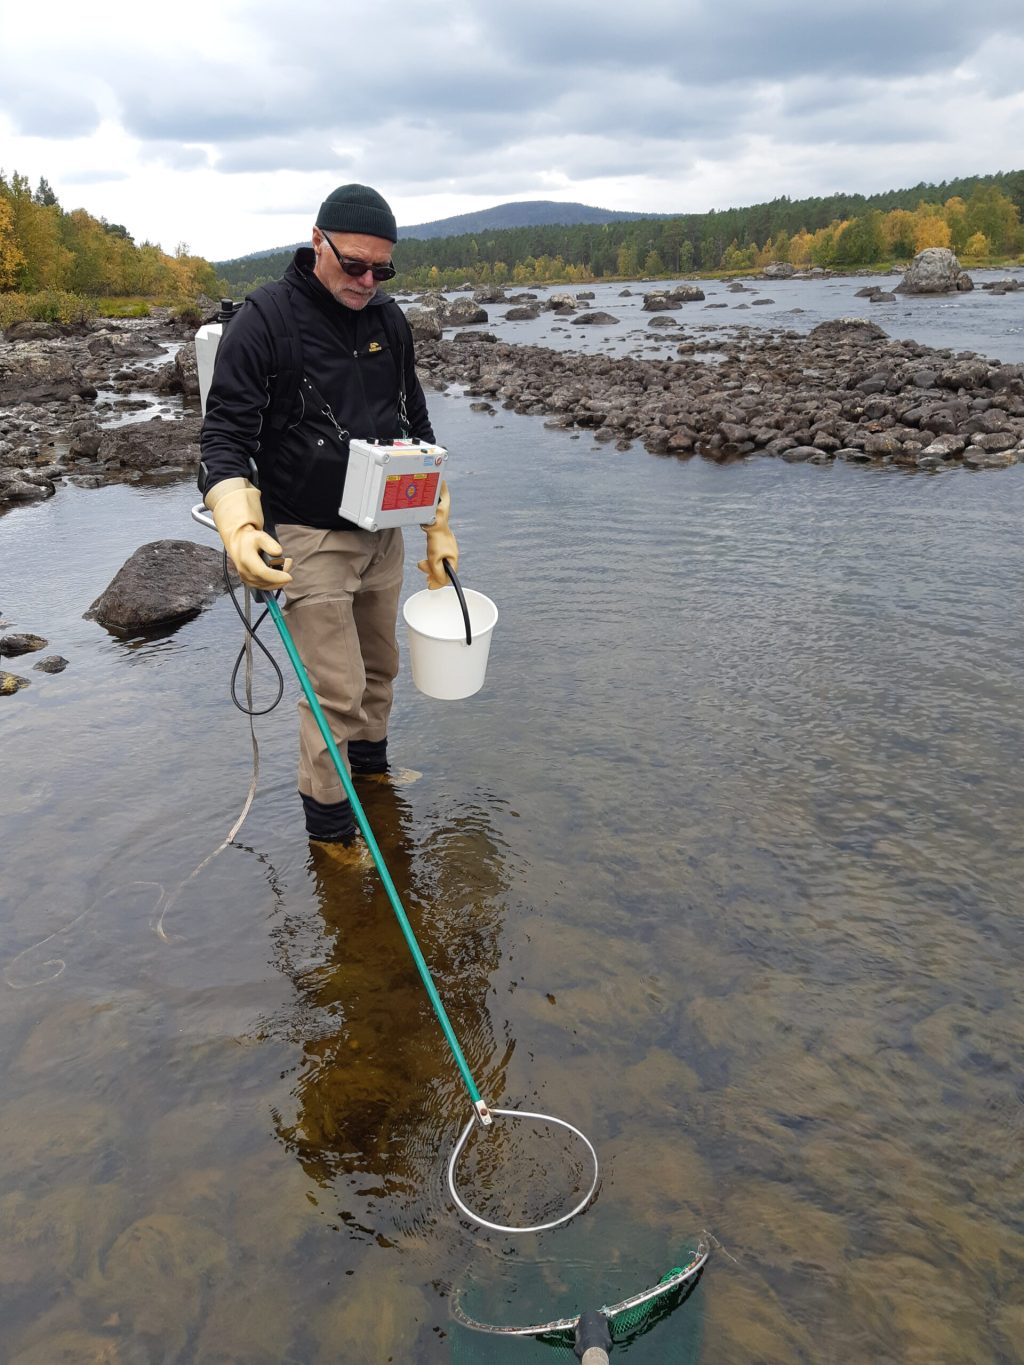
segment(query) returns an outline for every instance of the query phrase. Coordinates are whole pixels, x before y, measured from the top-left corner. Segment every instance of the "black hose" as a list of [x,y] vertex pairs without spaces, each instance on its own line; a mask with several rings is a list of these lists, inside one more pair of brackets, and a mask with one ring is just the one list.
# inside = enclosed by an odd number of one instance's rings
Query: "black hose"
[[464,593],[455,571],[448,559],[442,559],[444,568],[456,591],[463,615],[465,625],[467,646],[472,645],[472,635],[469,612]]

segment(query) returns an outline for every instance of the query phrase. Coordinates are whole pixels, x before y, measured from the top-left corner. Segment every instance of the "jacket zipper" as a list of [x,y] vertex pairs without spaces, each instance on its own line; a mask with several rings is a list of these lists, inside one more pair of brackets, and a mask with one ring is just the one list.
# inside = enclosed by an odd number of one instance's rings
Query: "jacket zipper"
[[372,437],[377,438],[378,434],[371,410],[369,406],[360,364],[360,353],[358,349],[354,349],[352,353],[355,363],[355,369],[362,398],[369,425],[373,428]]

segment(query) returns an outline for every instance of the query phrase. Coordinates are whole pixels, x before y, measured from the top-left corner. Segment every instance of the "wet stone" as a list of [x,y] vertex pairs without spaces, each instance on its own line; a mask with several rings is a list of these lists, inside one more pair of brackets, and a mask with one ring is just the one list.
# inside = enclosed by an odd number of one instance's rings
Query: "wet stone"
[[147,1341],[161,1350],[161,1359],[173,1360],[179,1358],[197,1324],[210,1277],[223,1270],[227,1260],[227,1243],[219,1233],[193,1220],[169,1213],[154,1213],[135,1222],[114,1241],[102,1266],[102,1283],[97,1294],[97,1303],[107,1315],[114,1314],[136,1340]]
[[9,696],[30,685],[30,680],[0,669],[0,696]]
[[48,641],[42,637],[27,633],[0,635],[0,657],[19,657],[31,652],[39,651],[47,646]]
[[5,1170],[22,1180],[68,1178],[76,1173],[95,1176],[122,1136],[120,1121],[109,1108],[96,1102],[79,1100],[67,1095],[33,1093],[6,1103],[4,1117]]
[[49,1281],[55,1277],[67,1283],[86,1274],[101,1251],[123,1226],[127,1197],[114,1185],[73,1184],[60,1186],[42,1195],[15,1192],[0,1199],[0,1285],[17,1286]]
[[352,1275],[346,1277],[334,1300],[316,1315],[312,1328],[325,1360],[335,1356],[341,1343],[359,1343],[360,1357],[366,1361],[412,1360],[420,1322],[428,1317],[430,1308],[423,1293],[406,1282],[402,1267],[379,1257],[365,1259]]
[[119,1341],[116,1335],[82,1329],[61,1332],[46,1337],[29,1347],[8,1358],[8,1365],[135,1365],[139,1360],[137,1350]]

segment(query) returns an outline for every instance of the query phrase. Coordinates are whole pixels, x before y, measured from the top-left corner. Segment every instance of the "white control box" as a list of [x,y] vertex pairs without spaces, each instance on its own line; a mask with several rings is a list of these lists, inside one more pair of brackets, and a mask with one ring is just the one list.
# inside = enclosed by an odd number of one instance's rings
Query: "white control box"
[[339,512],[340,516],[367,530],[374,531],[391,527],[429,523],[434,520],[447,451],[440,446],[412,439],[386,444],[357,439],[350,439],[348,466]]

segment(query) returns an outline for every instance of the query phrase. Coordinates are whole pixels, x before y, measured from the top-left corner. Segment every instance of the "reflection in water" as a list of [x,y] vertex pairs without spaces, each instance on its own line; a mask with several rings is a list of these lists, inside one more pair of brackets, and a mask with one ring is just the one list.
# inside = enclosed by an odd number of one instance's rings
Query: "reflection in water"
[[[302,1061],[295,1069],[295,1118],[275,1111],[275,1130],[320,1187],[335,1189],[347,1227],[382,1244],[429,1221],[438,1214],[439,1167],[456,1131],[470,1116],[470,1104],[376,870],[368,856],[311,843],[310,862],[322,924],[322,954],[297,956],[294,926],[286,922],[275,935],[277,958],[298,989],[295,1008],[269,1026],[302,1041]],[[357,779],[366,814],[474,1075],[487,1092],[501,1095],[511,1043],[499,1058],[486,1005],[489,978],[499,960],[505,875],[502,846],[482,807],[463,803],[444,830],[416,840],[413,812],[392,780]]]

